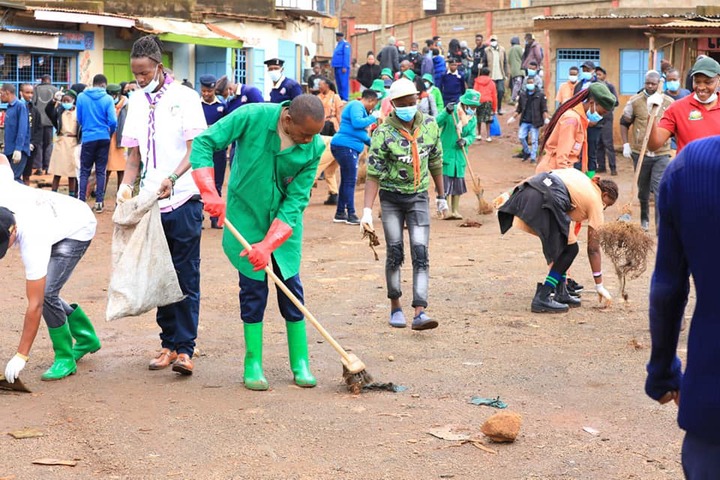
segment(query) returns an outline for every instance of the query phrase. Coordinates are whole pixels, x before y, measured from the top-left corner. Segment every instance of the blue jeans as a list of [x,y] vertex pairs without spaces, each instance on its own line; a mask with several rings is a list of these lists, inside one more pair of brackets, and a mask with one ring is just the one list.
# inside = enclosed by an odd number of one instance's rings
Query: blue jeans
[[709,443],[690,434],[686,433],[682,448],[682,465],[686,480],[714,480],[720,478],[720,444],[715,444]]
[[401,285],[401,267],[404,261],[403,227],[407,224],[413,270],[413,307],[427,307],[429,275],[429,260],[428,251],[430,220],[428,191],[414,194],[402,194],[380,190],[380,197],[383,229],[385,236],[387,254],[386,265],[386,280],[389,299],[397,299],[402,296]]
[[[246,323],[259,323],[263,321],[268,298],[269,291],[267,280],[253,280],[239,272],[239,281],[240,291],[239,295],[241,316],[242,321]],[[281,315],[286,321],[296,322],[304,318],[303,314],[280,289],[276,287],[278,304]],[[304,304],[304,296],[303,287],[298,273],[289,279],[282,279],[282,275],[278,266],[273,257],[272,260],[273,272],[277,275],[300,302]]]
[[[520,125],[518,137],[523,147],[523,152],[531,156],[530,157],[531,161],[535,162],[537,157],[539,129],[535,127],[530,123],[523,122]],[[527,139],[530,134],[532,145],[532,149],[528,144]]]
[[198,200],[191,200],[175,210],[161,214],[161,220],[181,289],[186,298],[179,302],[157,309],[156,320],[161,329],[160,336],[162,347],[192,356],[194,351],[199,319],[200,287],[200,245],[203,216],[203,204]]
[[336,214],[343,216],[347,210],[348,216],[356,214],[354,202],[355,190],[355,186],[357,178],[357,171],[359,152],[347,147],[339,147],[331,145],[331,151],[333,156],[340,166],[341,177]]
[[59,295],[60,291],[68,280],[77,265],[87,250],[91,242],[68,239],[64,239],[52,246],[51,255],[46,276],[43,309],[43,317],[49,328],[58,328],[65,324],[67,316],[74,310]]
[[106,181],[106,173],[110,143],[110,140],[98,140],[89,142],[82,143],[81,149],[80,164],[81,162],[78,198],[85,202],[88,181],[93,165],[95,166],[96,180],[96,202],[103,202],[104,200]]

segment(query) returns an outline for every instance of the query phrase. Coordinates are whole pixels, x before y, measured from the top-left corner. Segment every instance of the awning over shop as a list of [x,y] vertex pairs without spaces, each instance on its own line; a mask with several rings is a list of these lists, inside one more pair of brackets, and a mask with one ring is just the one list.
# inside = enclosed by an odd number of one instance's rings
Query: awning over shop
[[640,28],[644,28],[649,23],[658,23],[670,22],[676,19],[686,18],[688,14],[683,14],[673,15],[669,14],[659,15],[623,15],[612,14],[608,15],[554,15],[534,17],[533,24],[536,29],[561,30],[611,29]]
[[0,46],[18,46],[44,49],[57,50],[59,41],[59,34],[55,33],[34,31],[16,28],[10,29],[0,27]]
[[56,9],[46,9],[34,8],[34,18],[41,21],[82,24],[86,24],[125,28],[130,28],[135,26],[135,19],[112,14],[98,13],[92,13],[79,11]]
[[160,39],[164,41],[227,48],[241,48],[243,44],[242,40],[236,36],[216,25],[208,23],[196,23],[185,21],[153,17],[142,17],[137,19],[136,29],[149,33],[157,34]]

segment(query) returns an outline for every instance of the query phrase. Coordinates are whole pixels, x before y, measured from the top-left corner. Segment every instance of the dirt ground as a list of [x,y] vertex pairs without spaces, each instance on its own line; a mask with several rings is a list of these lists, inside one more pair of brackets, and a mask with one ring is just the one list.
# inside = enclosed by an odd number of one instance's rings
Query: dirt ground
[[[320,181],[307,211],[302,275],[308,307],[339,341],[362,359],[376,379],[408,387],[401,393],[374,392],[351,396],[342,382],[340,360],[328,344],[309,326],[311,364],[319,383],[316,389],[299,389],[292,384],[283,325],[273,296],[266,316],[265,373],[272,386],[268,392],[249,392],[242,385],[243,338],[238,303],[237,276],[220,247],[221,231],[206,229],[203,236],[201,317],[194,376],[184,379],[169,371],[149,371],[146,364],[160,346],[153,315],[107,323],[104,319],[110,259],[111,211],[101,214],[97,236],[62,295],[69,301],[80,303],[93,319],[104,347],[79,363],[77,374],[56,383],[40,382],[40,376],[53,360],[46,328],[42,327],[22,378],[35,392],[31,395],[0,393],[0,433],[31,427],[42,430],[44,437],[20,440],[0,434],[0,478],[25,479],[580,479],[681,479],[680,451],[682,435],[676,424],[676,407],[652,402],[643,391],[650,342],[647,326],[649,271],[630,285],[631,303],[601,310],[588,288],[582,308],[558,316],[533,315],[529,308],[536,284],[547,273],[538,239],[514,230],[501,239],[495,216],[475,216],[475,197],[463,195],[461,209],[467,218],[483,222],[481,228],[458,228],[459,221],[432,220],[431,232],[430,315],[440,321],[438,330],[422,332],[389,328],[384,273],[384,246],[378,263],[355,227],[331,223],[334,207],[324,206],[326,184]],[[470,404],[472,396],[499,397],[523,417],[522,431],[515,444],[487,444],[495,453],[428,435],[429,428],[453,424],[475,431],[496,409]],[[517,151],[516,139],[506,137],[471,147],[472,166],[482,177],[489,200],[534,170],[510,156]],[[25,306],[23,272],[18,251],[11,251],[0,265],[2,317],[0,355],[3,367],[17,346]],[[593,283],[583,244],[571,275],[587,286]],[[405,314],[411,317],[411,268],[408,261],[403,270]],[[631,176],[630,163],[619,155],[621,194],[628,195]],[[78,461],[75,467],[33,465],[31,461],[46,457]],[[607,261],[605,283],[619,299],[618,284]],[[618,209],[610,207],[606,218],[616,218]],[[355,201],[361,206],[362,188]]]

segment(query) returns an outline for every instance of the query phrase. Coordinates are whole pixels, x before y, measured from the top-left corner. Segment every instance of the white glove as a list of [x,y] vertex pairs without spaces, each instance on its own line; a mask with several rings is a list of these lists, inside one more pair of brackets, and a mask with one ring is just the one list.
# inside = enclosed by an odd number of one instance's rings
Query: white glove
[[363,225],[367,225],[370,229],[374,230],[373,225],[373,221],[372,217],[373,213],[372,208],[364,208],[363,211],[363,215],[361,219],[361,229],[364,229]]
[[371,112],[371,115],[377,119],[379,119],[381,117],[382,113],[380,110],[373,110],[373,112]]
[[448,211],[449,210],[447,200],[443,198],[437,198],[436,201],[436,205],[437,211],[439,216],[444,216],[444,213]]
[[608,290],[604,287],[602,283],[595,285],[596,290],[601,300],[603,299],[609,302],[612,301],[612,297]]
[[131,199],[132,198],[133,188],[130,184],[121,184],[117,191],[116,202],[117,204],[121,204]]
[[548,125],[550,123],[550,119],[549,118],[545,118],[544,121],[544,125]]
[[33,152],[35,148],[36,147],[32,144],[30,144],[29,147],[30,151]]
[[632,152],[631,147],[629,143],[624,143],[623,146],[623,157],[628,158],[632,158]]
[[54,100],[57,102],[61,102],[63,96],[63,92],[61,91],[59,91],[54,94]]
[[19,150],[15,150],[12,155],[12,160],[14,164],[19,164],[22,158],[22,152]]
[[16,354],[7,364],[5,371],[5,378],[9,383],[13,383],[18,378],[20,373],[24,368],[27,362],[22,358]]
[[510,116],[507,121],[508,126],[509,125],[515,122],[515,120],[516,120],[514,116]]
[[651,111],[653,106],[661,106],[663,103],[663,95],[659,93],[655,92],[657,93],[650,95],[647,99],[647,105],[648,111]]

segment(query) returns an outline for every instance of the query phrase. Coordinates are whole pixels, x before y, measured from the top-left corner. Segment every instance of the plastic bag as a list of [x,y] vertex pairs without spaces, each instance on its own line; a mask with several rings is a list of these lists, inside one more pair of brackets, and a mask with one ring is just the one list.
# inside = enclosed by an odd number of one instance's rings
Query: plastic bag
[[114,229],[112,247],[112,257],[113,269],[108,290],[108,301],[106,316],[108,321],[130,316],[138,316],[158,307],[180,302],[184,297],[179,285],[177,276],[162,225],[157,199],[154,195],[141,193],[141,195],[117,206],[113,215]]
[[499,121],[496,114],[495,116],[494,114],[492,122],[490,126],[490,135],[494,137],[498,137],[501,136],[501,129]]

